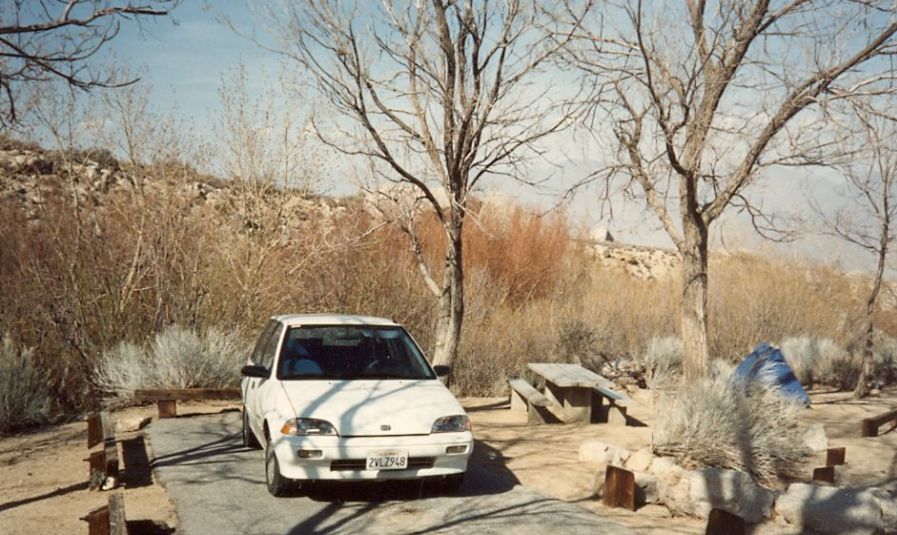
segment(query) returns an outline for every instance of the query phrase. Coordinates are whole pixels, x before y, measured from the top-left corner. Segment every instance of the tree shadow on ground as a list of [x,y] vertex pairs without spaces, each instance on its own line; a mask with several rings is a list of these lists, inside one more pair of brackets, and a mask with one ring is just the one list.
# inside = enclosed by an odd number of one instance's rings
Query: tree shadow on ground
[[0,512],[39,501],[65,495],[74,492],[88,489],[88,482],[84,481],[64,487],[39,495],[8,502],[0,504]]

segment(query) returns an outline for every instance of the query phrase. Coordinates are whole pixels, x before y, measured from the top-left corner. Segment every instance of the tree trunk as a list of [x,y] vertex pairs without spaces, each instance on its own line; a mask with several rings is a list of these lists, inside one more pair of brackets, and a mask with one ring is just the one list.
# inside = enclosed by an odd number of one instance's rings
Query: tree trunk
[[457,353],[464,313],[463,282],[462,222],[458,221],[453,223],[449,233],[449,239],[446,245],[442,290],[439,300],[433,359],[433,365],[452,365]]
[[708,247],[708,231],[699,214],[695,218],[683,217],[684,239],[680,248],[682,259],[682,296],[680,326],[683,345],[683,371],[687,380],[692,381],[706,376],[709,371],[709,359],[707,335]]
[[[865,328],[865,336],[860,373],[854,391],[854,398],[862,398],[868,395],[869,390],[868,383],[872,370],[874,343],[874,313],[878,295],[880,291],[888,251],[886,242],[883,238],[879,251],[878,265],[871,290],[866,303]],[[882,235],[888,236],[888,227],[886,222]]]

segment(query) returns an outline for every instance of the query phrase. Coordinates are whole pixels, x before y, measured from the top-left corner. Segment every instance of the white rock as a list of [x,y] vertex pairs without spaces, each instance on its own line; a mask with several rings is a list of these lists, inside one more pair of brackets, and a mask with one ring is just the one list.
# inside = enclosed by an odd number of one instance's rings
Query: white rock
[[[895,511],[892,498],[879,489],[842,488],[801,483],[796,483],[789,486],[787,492],[779,497],[775,504],[775,511],[789,523],[805,528],[810,528],[823,533],[854,534],[870,534],[885,531],[885,521],[893,522]],[[893,532],[893,527],[887,532]]]
[[598,464],[614,464],[620,466],[629,458],[630,452],[626,449],[610,445],[595,439],[590,439],[581,444],[579,450],[579,461],[584,462]]
[[824,451],[828,449],[828,442],[826,433],[823,425],[818,423],[808,425],[803,434],[803,438],[804,444],[814,452]]
[[652,474],[644,472],[634,472],[636,489],[636,502],[639,504],[656,504],[660,503],[660,499],[657,484],[657,478]]
[[625,463],[625,467],[630,470],[638,472],[647,472],[649,469],[654,458],[654,456],[650,447],[646,447],[638,450],[633,453]]
[[689,499],[690,478],[686,477],[687,471],[674,463],[671,459],[663,457],[655,457],[651,464],[650,471],[656,478],[656,482],[659,502],[665,504],[671,511],[682,514],[691,514],[688,507]]
[[777,492],[759,486],[748,473],[735,470],[725,470],[717,468],[703,468],[689,473],[690,483],[689,496],[691,503],[688,508],[696,515],[705,519],[713,508],[722,509],[742,517],[746,523],[757,524],[770,515]]

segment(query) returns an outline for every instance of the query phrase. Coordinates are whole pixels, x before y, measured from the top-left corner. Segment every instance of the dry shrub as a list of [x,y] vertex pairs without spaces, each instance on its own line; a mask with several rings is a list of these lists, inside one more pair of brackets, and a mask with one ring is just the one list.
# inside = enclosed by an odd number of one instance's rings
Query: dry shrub
[[639,364],[644,370],[645,378],[649,388],[655,390],[671,384],[681,376],[683,353],[682,341],[677,337],[671,336],[651,338]]
[[798,417],[802,406],[773,389],[757,386],[746,392],[731,386],[727,373],[717,373],[710,378],[686,384],[682,382],[672,395],[663,396],[658,404],[657,421],[653,449],[656,454],[674,457],[678,463],[685,465],[699,465],[747,471],[761,484],[770,488],[780,487],[783,480],[803,476],[803,464],[810,453],[804,443]]
[[9,336],[4,336],[0,350],[0,434],[19,428],[46,422],[49,415],[51,400],[43,374],[34,365],[32,349],[16,347]]
[[808,386],[819,385],[835,386],[847,389],[854,387],[858,378],[860,369],[858,360],[836,344],[833,340],[826,338],[802,337],[793,337],[784,339],[781,345],[782,352],[801,384]]
[[121,405],[132,402],[135,389],[223,388],[237,386],[240,379],[239,371],[251,349],[250,345],[236,333],[210,328],[200,333],[178,326],[172,326],[154,335],[151,342],[144,346],[128,342],[122,342],[112,350],[104,352],[95,375],[96,384],[108,397],[108,405]]

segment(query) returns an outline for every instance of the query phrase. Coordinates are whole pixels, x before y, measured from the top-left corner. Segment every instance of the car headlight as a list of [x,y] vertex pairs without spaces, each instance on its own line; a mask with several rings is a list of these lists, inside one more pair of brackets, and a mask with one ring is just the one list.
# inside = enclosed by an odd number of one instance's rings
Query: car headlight
[[332,424],[324,420],[309,418],[298,418],[289,420],[282,425],[281,432],[284,435],[299,436],[320,435],[339,435]]
[[470,431],[471,428],[468,416],[466,415],[454,415],[438,418],[433,424],[431,433],[457,432]]

